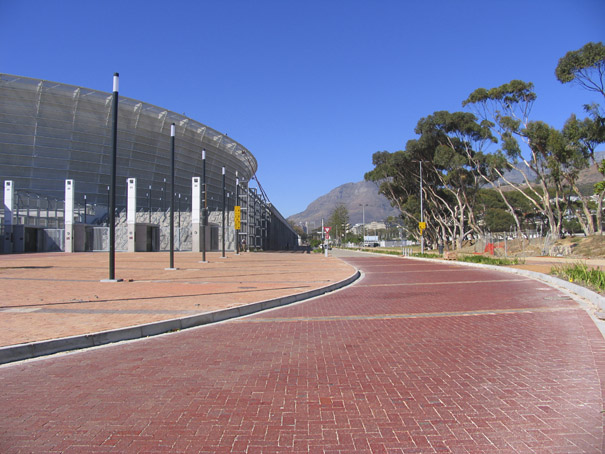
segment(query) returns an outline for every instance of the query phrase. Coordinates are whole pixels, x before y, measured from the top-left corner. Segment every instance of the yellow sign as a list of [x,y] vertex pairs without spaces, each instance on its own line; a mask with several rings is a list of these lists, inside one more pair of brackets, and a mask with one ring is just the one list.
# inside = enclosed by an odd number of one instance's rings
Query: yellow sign
[[419,229],[422,231],[426,229],[426,226],[427,228],[426,222],[419,222]]
[[241,207],[239,206],[235,206],[234,209],[234,218],[235,230],[240,230],[241,228]]

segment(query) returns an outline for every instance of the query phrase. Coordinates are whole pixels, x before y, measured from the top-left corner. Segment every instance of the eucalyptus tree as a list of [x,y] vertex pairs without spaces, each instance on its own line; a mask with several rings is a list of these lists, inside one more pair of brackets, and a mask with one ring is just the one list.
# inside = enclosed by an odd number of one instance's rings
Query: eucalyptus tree
[[406,230],[417,239],[419,239],[418,225],[420,221],[419,184],[420,180],[418,164],[413,162],[413,156],[408,150],[392,152],[385,151],[377,152],[372,155],[373,170],[365,174],[365,180],[375,182],[379,188],[379,192],[385,196],[390,202],[395,207],[400,211]]
[[561,133],[543,122],[530,120],[531,110],[537,97],[533,90],[533,83],[514,80],[509,83],[490,89],[478,88],[463,102],[463,106],[470,106],[500,139],[501,149],[501,156],[505,156],[508,162],[506,167],[514,169],[523,176],[525,185],[514,185],[501,170],[493,172],[504,182],[525,196],[530,203],[547,218],[551,234],[558,236],[561,230],[563,210],[564,189],[571,156]]
[[[442,207],[442,211],[449,213],[448,217],[453,229],[452,236],[455,240],[457,248],[461,248],[463,239],[471,232],[481,233],[481,229],[474,212],[477,193],[484,181],[476,165],[482,162],[483,149],[494,140],[489,127],[478,123],[474,115],[467,112],[455,112],[439,111],[419,120],[415,132],[421,136],[416,144],[425,148],[423,155],[432,155],[427,167],[438,183],[437,187],[428,186],[427,189]],[[441,222],[442,227],[447,230],[447,223]],[[447,199],[440,194],[447,194]]]
[[[568,184],[579,202],[578,207],[573,210],[584,232],[588,235],[596,233],[602,234],[602,206],[605,193],[600,186],[596,186],[593,194],[584,194],[579,187],[578,182],[580,171],[593,166],[600,171],[599,164],[596,160],[595,153],[597,145],[605,141],[603,131],[604,127],[600,124],[598,119],[588,118],[579,121],[574,114],[566,122],[562,131],[562,136],[565,143],[564,145],[569,152],[568,169],[565,175]],[[596,199],[596,223],[592,213],[593,199]]]
[[567,52],[565,56],[560,59],[555,70],[556,78],[562,83],[568,83],[572,82],[576,83],[587,90],[599,93],[605,97],[605,85],[604,81],[605,73],[605,47],[601,42],[597,43],[589,42],[582,47],[581,49]]
[[[605,47],[601,42],[597,43],[589,42],[579,49],[567,52],[565,56],[560,59],[555,70],[556,77],[562,84],[575,83],[590,92],[600,93],[605,98]],[[594,153],[597,145],[605,142],[605,115],[597,102],[583,105],[589,117],[581,121],[573,114],[563,127],[563,134],[570,148],[574,150],[577,163],[585,168],[592,164],[602,174],[602,166],[596,161]],[[593,221],[588,198],[579,191],[575,181],[571,181],[572,188],[581,202],[581,208],[583,216],[578,216],[580,223],[586,234],[597,233],[602,234],[602,216],[603,200],[605,193],[603,183],[595,185],[596,206],[596,226]]]
[[[422,215],[428,226],[426,232],[429,242],[454,240],[457,248],[461,247],[464,237],[473,231],[480,232],[480,224],[476,218],[473,210],[477,192],[483,182],[475,166],[475,162],[485,145],[494,140],[488,127],[478,123],[472,113],[439,111],[418,121],[415,131],[419,137],[407,142],[405,150],[393,153],[383,152],[375,153],[373,157],[374,170],[366,174],[366,180],[376,181],[380,186],[380,191],[400,210],[408,228],[412,232],[419,234],[417,227],[421,217],[419,202],[421,195],[424,206]],[[419,173],[422,166],[422,179]]]

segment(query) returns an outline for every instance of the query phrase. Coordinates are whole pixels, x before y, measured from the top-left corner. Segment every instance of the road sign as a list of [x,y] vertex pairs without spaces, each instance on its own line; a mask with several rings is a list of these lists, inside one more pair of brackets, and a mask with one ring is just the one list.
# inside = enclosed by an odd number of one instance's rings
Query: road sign
[[427,228],[426,222],[419,222],[419,229],[422,231],[426,229],[426,226]]
[[235,230],[238,230],[238,232],[241,228],[241,207],[239,206],[235,206],[234,209],[234,218]]
[[324,227],[324,231],[325,233],[326,239],[329,239],[330,237],[329,232],[330,234],[331,228],[332,227]]

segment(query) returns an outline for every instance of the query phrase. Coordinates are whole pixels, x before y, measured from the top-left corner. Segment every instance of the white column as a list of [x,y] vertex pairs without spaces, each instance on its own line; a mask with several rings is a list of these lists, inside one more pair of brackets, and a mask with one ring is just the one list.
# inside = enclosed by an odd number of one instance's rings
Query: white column
[[201,192],[201,177],[193,177],[192,180],[192,252],[200,252],[202,244],[201,241]]
[[15,198],[14,187],[14,182],[9,180],[4,182],[4,245],[3,249],[4,253],[13,253],[13,231]]
[[128,178],[127,181],[128,192],[127,199],[127,223],[128,245],[128,252],[135,252],[136,248],[136,209],[137,211],[136,202],[136,178]]
[[75,186],[74,180],[70,179],[65,180],[65,212],[64,216],[65,226],[65,252],[73,253],[75,249],[74,230],[73,226],[74,216],[74,208]]

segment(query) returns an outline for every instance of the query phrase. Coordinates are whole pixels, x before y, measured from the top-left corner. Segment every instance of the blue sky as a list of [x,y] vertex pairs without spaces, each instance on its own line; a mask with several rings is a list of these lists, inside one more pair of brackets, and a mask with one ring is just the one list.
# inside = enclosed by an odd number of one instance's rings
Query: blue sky
[[578,87],[559,84],[553,73],[559,58],[591,41],[605,41],[605,0],[511,0],[501,1],[307,0],[303,1],[273,0],[157,1],[149,0],[0,0],[0,72],[50,80],[111,92],[113,72],[120,72],[120,94],[184,114],[228,135],[250,150],[259,161],[258,177],[270,200],[286,217],[304,210],[310,202],[341,184],[363,180],[364,173],[372,169],[371,155],[377,151],[402,149],[413,135],[417,120],[438,110],[462,110],[461,102],[477,87],[491,88],[516,79],[534,82],[538,98],[531,117],[560,128],[572,112],[583,116],[582,105],[600,99]]

